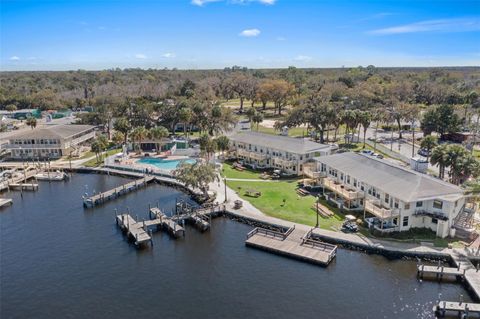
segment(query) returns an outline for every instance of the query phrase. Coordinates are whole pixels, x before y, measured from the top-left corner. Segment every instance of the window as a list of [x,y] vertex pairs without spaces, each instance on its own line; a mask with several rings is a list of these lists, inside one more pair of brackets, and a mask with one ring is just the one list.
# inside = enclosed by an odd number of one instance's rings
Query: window
[[433,208],[438,209],[442,209],[443,205],[443,202],[440,200],[434,200],[433,204]]
[[405,203],[404,205],[404,209],[408,210],[409,208],[410,210],[410,203]]
[[402,225],[405,226],[403,227],[408,226],[409,218],[410,217],[406,216],[402,218],[404,219],[403,220]]
[[348,175],[347,174],[346,179],[347,183],[350,184],[350,176]]
[[365,187],[363,183],[362,183],[360,188],[361,188],[362,191],[366,190],[365,189]]
[[357,179],[354,179],[353,183],[354,187],[357,187]]
[[416,203],[416,207],[422,207],[423,206],[423,202],[421,201],[417,201]]
[[385,203],[389,203],[390,199],[389,193],[388,195],[386,192],[385,196],[385,200],[384,198]]
[[395,208],[399,208],[399,201],[400,200],[396,199],[394,201],[394,206]]
[[437,219],[432,217],[431,221],[432,221],[433,224],[438,224],[438,220]]

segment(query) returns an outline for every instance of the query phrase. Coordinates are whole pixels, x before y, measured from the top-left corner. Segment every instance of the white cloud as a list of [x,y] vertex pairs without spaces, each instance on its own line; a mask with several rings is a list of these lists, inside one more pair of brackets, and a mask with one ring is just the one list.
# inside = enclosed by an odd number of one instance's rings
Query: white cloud
[[253,28],[255,29],[247,29],[242,31],[239,35],[245,37],[254,37],[258,36],[261,32],[259,29]]
[[191,4],[198,6],[203,6],[209,3],[216,2],[222,2],[220,1],[227,2],[233,4],[245,4],[249,3],[256,2],[266,5],[271,5],[275,4],[277,0],[191,0]]
[[212,2],[217,2],[222,0],[192,0],[191,3],[191,4],[199,6],[203,6],[205,4]]
[[278,41],[286,41],[286,38],[281,36],[279,36],[275,39]]
[[33,56],[29,57],[28,56],[27,60],[36,60],[37,58]]
[[275,4],[276,0],[259,0],[259,2],[264,4],[271,5]]
[[16,61],[20,60],[20,57],[17,56],[13,56],[9,58],[11,59],[9,60]]
[[147,59],[147,56],[145,54],[137,53],[136,55],[135,53],[135,58],[140,59]]
[[480,31],[480,18],[466,18],[462,19],[460,18],[458,19],[445,19],[421,21],[419,22],[403,25],[380,29],[373,30],[368,32],[369,34],[378,35],[405,34],[403,33],[433,32],[457,32]]
[[162,57],[165,58],[175,58],[176,56],[176,54],[174,53],[169,52],[167,53],[162,54]]
[[308,61],[312,60],[312,57],[304,55],[299,55],[295,57],[294,60],[297,61]]

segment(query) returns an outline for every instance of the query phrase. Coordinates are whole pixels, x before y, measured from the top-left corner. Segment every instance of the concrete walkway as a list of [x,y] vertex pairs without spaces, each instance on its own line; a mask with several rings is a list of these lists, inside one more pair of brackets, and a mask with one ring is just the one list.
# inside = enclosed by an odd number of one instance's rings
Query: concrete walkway
[[[413,255],[417,254],[422,255],[422,254],[441,257],[446,257],[455,252],[470,257],[477,257],[479,252],[472,249],[454,249],[425,246],[420,244],[381,240],[367,237],[361,234],[355,233],[346,233],[317,228],[312,232],[321,238],[330,241],[372,250],[391,252],[405,253]],[[210,183],[210,190],[217,192],[217,198],[215,202],[223,204],[225,200],[225,189],[226,191],[226,209],[235,215],[256,220],[260,222],[276,225],[289,228],[295,225],[296,229],[301,229],[307,232],[313,227],[301,224],[298,224],[269,216],[263,213],[249,202],[243,199],[233,190],[224,184],[224,180],[220,178],[220,182]],[[242,208],[238,209],[233,208],[235,200],[241,200],[243,204]]]

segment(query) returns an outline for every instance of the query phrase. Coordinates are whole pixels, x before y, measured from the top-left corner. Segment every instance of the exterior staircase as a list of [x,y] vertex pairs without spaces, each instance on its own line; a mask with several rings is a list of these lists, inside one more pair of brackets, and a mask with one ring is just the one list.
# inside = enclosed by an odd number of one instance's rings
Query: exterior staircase
[[476,231],[475,209],[472,207],[468,207],[464,205],[457,216],[454,221],[454,226],[453,226],[456,230],[455,235],[456,237],[470,241],[474,241],[479,235]]

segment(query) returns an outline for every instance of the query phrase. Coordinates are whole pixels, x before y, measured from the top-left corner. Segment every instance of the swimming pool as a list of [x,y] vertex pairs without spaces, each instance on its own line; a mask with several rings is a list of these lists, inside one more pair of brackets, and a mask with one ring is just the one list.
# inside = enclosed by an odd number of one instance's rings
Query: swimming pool
[[196,160],[189,158],[183,159],[179,159],[171,160],[159,158],[151,158],[147,157],[141,159],[137,161],[137,163],[142,164],[146,164],[155,166],[157,168],[167,171],[171,171],[175,169],[183,162],[191,164],[196,163]]

